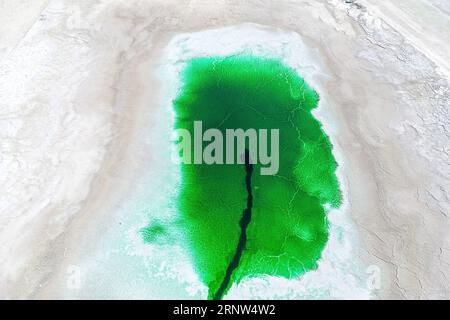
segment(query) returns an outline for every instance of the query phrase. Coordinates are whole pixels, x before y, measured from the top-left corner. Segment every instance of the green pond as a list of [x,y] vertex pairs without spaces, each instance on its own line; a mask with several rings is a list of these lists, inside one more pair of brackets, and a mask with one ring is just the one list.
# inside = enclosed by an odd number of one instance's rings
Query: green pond
[[[238,284],[242,279],[267,275],[289,278],[295,278],[315,268],[328,239],[327,207],[338,208],[341,203],[341,194],[335,173],[337,165],[332,153],[332,146],[320,123],[310,112],[318,105],[319,96],[301,77],[296,71],[276,59],[242,55],[195,58],[189,61],[181,74],[182,85],[173,103],[175,114],[174,129],[186,129],[194,135],[194,121],[202,121],[203,130],[215,127],[225,134],[225,129],[279,129],[279,171],[273,175],[262,175],[260,170],[262,165],[258,163],[250,164],[246,153],[245,164],[181,164],[181,181],[176,202],[178,215],[176,224],[182,234],[183,242],[189,251],[195,270],[209,291],[208,299],[222,299],[233,284]],[[151,243],[160,237],[164,227],[151,225],[143,230],[144,241]],[[270,152],[272,140],[267,146]]]

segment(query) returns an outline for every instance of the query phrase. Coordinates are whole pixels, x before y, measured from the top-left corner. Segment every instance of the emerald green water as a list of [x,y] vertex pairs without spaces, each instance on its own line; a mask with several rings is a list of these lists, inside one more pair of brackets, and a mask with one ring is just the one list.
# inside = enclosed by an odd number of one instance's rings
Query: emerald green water
[[[203,129],[218,128],[225,134],[225,129],[279,129],[280,139],[279,172],[275,175],[260,175],[260,164],[255,163],[250,177],[244,164],[181,165],[181,183],[176,201],[179,214],[178,224],[193,261],[196,272],[209,289],[208,298],[221,298],[233,283],[239,283],[243,278],[265,275],[293,278],[315,268],[328,239],[328,222],[324,206],[328,204],[335,208],[341,205],[341,196],[335,172],[336,164],[332,154],[332,147],[319,122],[311,113],[318,103],[318,96],[294,70],[277,60],[251,56],[217,56],[190,60],[182,73],[182,88],[173,103],[175,114],[175,127],[189,130],[193,137],[193,121],[203,121]],[[151,242],[159,236],[163,226],[150,226],[143,232],[145,241]],[[251,219],[243,229],[241,220],[248,205],[249,195],[248,186],[252,192]]]

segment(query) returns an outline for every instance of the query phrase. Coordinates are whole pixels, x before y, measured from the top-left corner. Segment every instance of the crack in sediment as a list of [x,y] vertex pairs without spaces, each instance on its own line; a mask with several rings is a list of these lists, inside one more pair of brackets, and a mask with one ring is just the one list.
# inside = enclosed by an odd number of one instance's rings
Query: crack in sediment
[[251,180],[253,169],[253,165],[250,161],[249,151],[246,148],[245,153],[245,165],[246,175],[245,179],[247,192],[248,193],[247,200],[247,207],[244,209],[242,217],[240,221],[241,232],[237,246],[235,254],[233,258],[228,266],[226,271],[225,276],[219,288],[213,297],[214,301],[215,300],[221,299],[224,293],[229,286],[230,285],[231,277],[234,271],[239,265],[242,253],[245,248],[247,240],[247,228],[251,220],[251,213],[253,202],[252,190],[251,185]]

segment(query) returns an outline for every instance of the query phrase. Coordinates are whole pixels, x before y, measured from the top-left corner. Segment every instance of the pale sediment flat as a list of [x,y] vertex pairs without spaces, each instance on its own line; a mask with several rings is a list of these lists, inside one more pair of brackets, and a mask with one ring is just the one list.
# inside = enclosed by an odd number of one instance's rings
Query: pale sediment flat
[[[5,1],[1,4],[10,10],[0,12],[0,298],[99,298],[204,297],[205,293],[182,251],[171,241],[165,244],[175,254],[166,254],[142,244],[137,231],[151,219],[170,219],[170,207],[162,197],[170,192],[164,179],[177,179],[165,157],[164,143],[170,130],[170,108],[164,88],[171,87],[164,72],[170,58],[167,51],[174,39],[224,28],[248,32],[248,38],[236,36],[237,41],[254,42],[266,51],[281,37],[274,37],[265,47],[252,32],[277,33],[299,39],[297,48],[286,38],[287,55],[322,97],[317,115],[333,143],[335,155],[340,165],[338,174],[345,193],[345,208],[329,214],[333,225],[340,227],[352,249],[349,258],[360,261],[361,270],[343,261],[326,260],[336,252],[325,250],[323,261],[329,273],[305,275],[294,287],[279,279],[257,279],[232,290],[229,297],[267,296],[262,288],[270,286],[283,297],[312,298],[321,296],[306,289],[319,287],[325,297],[352,297],[352,293],[338,287],[345,281],[355,281],[359,298],[450,298],[450,116],[448,60],[450,31],[448,6],[439,0],[365,1],[91,1],[87,2],[51,0],[47,1]],[[78,266],[82,272],[81,289],[70,285]],[[379,271],[381,288],[369,281]],[[234,42],[218,36],[216,41],[230,47]],[[148,207],[143,206],[149,196],[159,199]],[[172,279],[161,284],[163,277]]]

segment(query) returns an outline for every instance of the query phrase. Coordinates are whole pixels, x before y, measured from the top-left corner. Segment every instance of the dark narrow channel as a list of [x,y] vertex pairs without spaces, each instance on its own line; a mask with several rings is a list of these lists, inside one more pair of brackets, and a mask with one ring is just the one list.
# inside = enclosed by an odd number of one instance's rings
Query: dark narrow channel
[[222,298],[225,291],[228,287],[230,283],[231,277],[234,271],[238,267],[242,254],[242,253],[245,248],[247,240],[247,228],[251,220],[251,216],[253,200],[252,193],[251,181],[253,169],[253,165],[250,161],[249,152],[246,148],[245,153],[245,169],[246,173],[245,180],[247,192],[247,207],[243,210],[243,214],[240,223],[241,231],[235,254],[233,258],[227,268],[225,276],[219,288],[213,298],[215,300],[223,299]]

